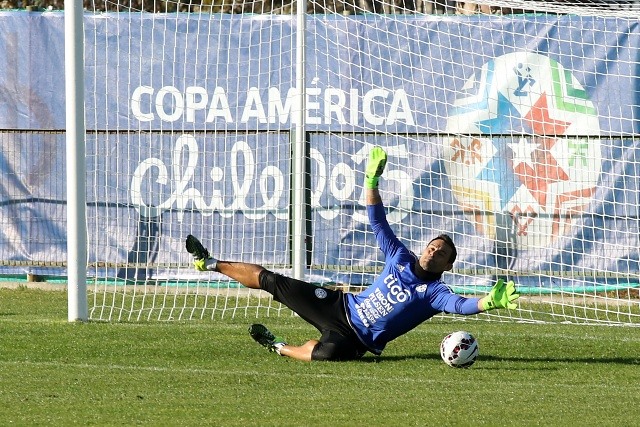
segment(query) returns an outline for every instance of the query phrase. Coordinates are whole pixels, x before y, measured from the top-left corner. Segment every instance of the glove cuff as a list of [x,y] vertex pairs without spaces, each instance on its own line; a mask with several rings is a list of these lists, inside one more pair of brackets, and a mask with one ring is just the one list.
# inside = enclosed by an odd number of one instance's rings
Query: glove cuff
[[481,306],[484,311],[492,310],[492,309],[496,308],[495,305],[495,304],[489,296],[488,296],[481,299]]
[[374,177],[365,176],[365,179],[364,184],[367,189],[377,189],[378,185],[379,177],[374,176]]

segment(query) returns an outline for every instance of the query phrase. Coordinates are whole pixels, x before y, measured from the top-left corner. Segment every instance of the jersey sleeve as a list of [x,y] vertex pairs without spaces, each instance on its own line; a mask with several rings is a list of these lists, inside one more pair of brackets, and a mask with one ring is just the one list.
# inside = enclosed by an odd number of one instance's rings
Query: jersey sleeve
[[376,240],[381,251],[387,256],[391,256],[402,250],[409,252],[394,234],[386,218],[386,214],[382,202],[374,205],[367,205],[367,211],[371,227],[376,237]]
[[470,315],[479,313],[478,302],[480,298],[467,298],[456,294],[448,290],[443,292],[439,292],[435,297],[432,303],[433,308],[445,313],[465,315]]

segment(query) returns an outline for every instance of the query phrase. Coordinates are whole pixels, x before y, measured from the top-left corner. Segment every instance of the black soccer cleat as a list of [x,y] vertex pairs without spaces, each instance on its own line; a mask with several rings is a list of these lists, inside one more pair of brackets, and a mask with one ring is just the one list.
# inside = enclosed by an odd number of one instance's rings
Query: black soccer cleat
[[191,254],[196,260],[209,259],[210,257],[208,250],[206,249],[196,237],[192,235],[188,235],[186,239],[186,248],[187,252]]
[[254,324],[249,327],[249,333],[252,338],[259,344],[266,348],[272,352],[276,350],[275,344],[276,338],[264,325],[260,324]]

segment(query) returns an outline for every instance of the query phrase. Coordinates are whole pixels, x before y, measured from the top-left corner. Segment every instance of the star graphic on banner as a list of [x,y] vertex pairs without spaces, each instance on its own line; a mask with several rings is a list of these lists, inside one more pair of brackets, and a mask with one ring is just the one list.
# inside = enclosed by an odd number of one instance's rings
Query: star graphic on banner
[[[504,208],[508,202],[512,199],[521,184],[515,174],[512,165],[507,159],[504,153],[504,142],[498,145],[494,139],[494,144],[498,149],[495,154],[477,176],[477,179],[498,184],[500,199],[500,209]],[[501,144],[503,147],[499,148]]]
[[557,140],[554,138],[541,137],[539,147],[533,151],[532,155],[533,159],[533,163],[528,163],[522,162],[514,166],[514,170],[519,179],[525,186],[536,200],[542,206],[546,206],[548,194],[548,186],[559,181],[569,181],[569,175],[557,162],[551,151]]
[[529,141],[525,138],[520,138],[518,143],[512,143],[506,144],[510,147],[514,154],[513,157],[513,166],[514,168],[523,163],[532,167],[533,167],[532,160],[532,153],[538,148],[539,144]]
[[[531,162],[521,162],[514,165],[514,170],[519,179],[526,187],[541,206],[546,206],[548,194],[548,186],[556,182],[569,180],[568,174],[557,162],[551,151],[557,141],[555,137],[537,137],[538,147],[530,153]],[[571,123],[559,120],[551,119],[549,110],[547,94],[543,93],[523,119],[536,135],[563,135]],[[525,153],[521,151],[518,155]],[[524,150],[524,146],[519,149]]]
[[505,96],[498,92],[497,109],[496,117],[489,119],[479,121],[475,123],[479,130],[484,134],[498,134],[509,133],[520,130],[522,127],[522,117],[519,112],[509,100]]
[[568,122],[557,120],[551,118],[549,112],[547,94],[543,93],[524,118],[524,120],[530,127],[533,131],[534,134],[543,135],[564,135],[565,131],[572,124]]
[[[477,177],[478,179],[498,184],[500,196],[500,208],[504,208],[518,190],[520,183],[514,173],[513,167],[510,161],[510,155],[506,155],[508,138],[502,137],[495,137],[492,141],[496,149],[494,155],[480,172]],[[495,118],[479,121],[475,123],[479,130],[484,134],[495,135],[514,132],[517,128],[522,128],[522,118],[519,112],[505,96],[499,93],[497,105],[497,114]]]

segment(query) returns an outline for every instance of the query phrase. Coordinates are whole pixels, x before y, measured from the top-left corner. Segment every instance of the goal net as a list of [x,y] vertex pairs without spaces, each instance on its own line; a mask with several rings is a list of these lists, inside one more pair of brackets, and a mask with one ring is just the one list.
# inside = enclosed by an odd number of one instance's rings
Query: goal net
[[298,2],[254,2],[206,0],[195,2],[93,2],[94,9],[85,15],[87,202],[90,318],[97,320],[165,320],[292,315],[264,293],[249,290],[217,273],[196,273],[184,245],[187,234],[196,235],[216,258],[250,262],[321,285],[357,292],[379,272],[384,262],[368,224],[363,197],[364,168],[370,147],[382,145],[390,156],[380,187],[393,231],[410,249],[419,253],[430,239],[443,232],[451,235],[458,248],[458,261],[444,278],[454,291],[469,296],[483,296],[499,278],[515,281],[522,296],[517,310],[500,310],[479,315],[476,319],[640,325],[638,107],[639,9],[633,2],[573,1],[393,1],[306,2],[308,15],[297,16]]

